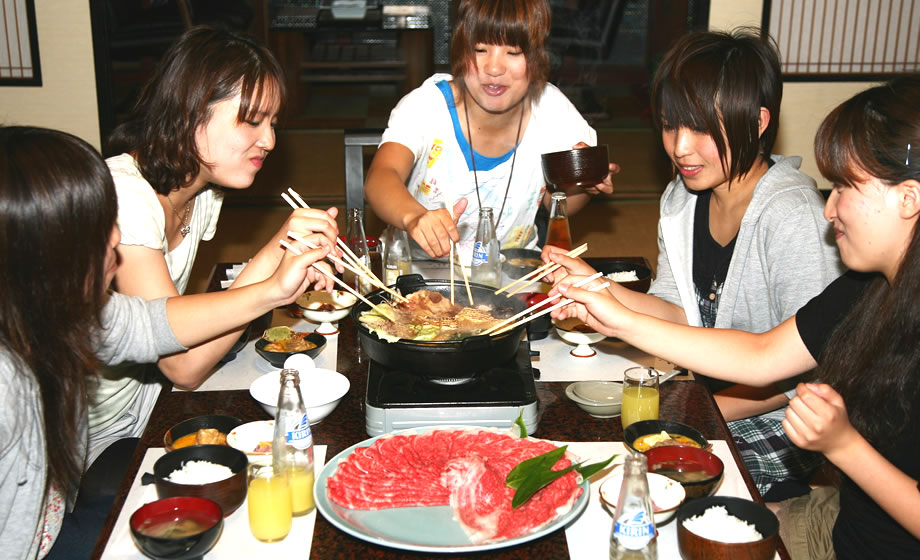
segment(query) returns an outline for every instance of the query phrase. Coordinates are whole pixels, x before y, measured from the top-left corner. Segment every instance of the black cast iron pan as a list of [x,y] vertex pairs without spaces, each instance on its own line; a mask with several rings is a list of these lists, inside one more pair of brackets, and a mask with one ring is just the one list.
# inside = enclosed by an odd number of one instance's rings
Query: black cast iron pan
[[[361,343],[371,359],[389,368],[424,375],[428,377],[465,378],[510,361],[517,351],[526,326],[521,325],[505,333],[494,336],[483,335],[470,337],[457,341],[416,341],[403,339],[396,342],[388,342],[380,338],[359,321],[361,313],[369,310],[370,306],[360,301],[352,308],[351,315],[356,325]],[[498,317],[508,317],[523,310],[526,305],[522,299],[514,296],[509,298],[504,294],[495,295],[493,287],[470,283],[470,289],[475,305],[487,304],[494,308],[493,314]],[[400,276],[394,287],[405,295],[423,289],[441,293],[445,298],[450,298],[450,282],[446,280],[426,280],[417,274]],[[465,285],[461,282],[455,282],[455,302],[461,305],[469,305]],[[375,304],[390,300],[391,296],[381,289],[368,294],[367,298]]]

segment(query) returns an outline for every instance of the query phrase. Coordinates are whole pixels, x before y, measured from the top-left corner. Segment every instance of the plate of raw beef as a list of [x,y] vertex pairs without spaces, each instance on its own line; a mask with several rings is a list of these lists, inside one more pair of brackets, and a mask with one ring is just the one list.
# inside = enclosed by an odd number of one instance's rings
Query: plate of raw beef
[[[341,452],[324,466],[317,479],[315,492],[317,508],[327,520],[342,531],[369,542],[401,549],[428,552],[468,552],[505,547],[536,539],[565,526],[583,511],[588,501],[588,482],[573,471],[553,481],[518,508],[510,507],[514,491],[505,485],[505,478],[512,468],[522,461],[556,448],[555,444],[547,440],[515,437],[510,430],[458,426],[446,427],[440,426],[412,429],[368,439]],[[564,468],[579,459],[568,452],[553,468]]]

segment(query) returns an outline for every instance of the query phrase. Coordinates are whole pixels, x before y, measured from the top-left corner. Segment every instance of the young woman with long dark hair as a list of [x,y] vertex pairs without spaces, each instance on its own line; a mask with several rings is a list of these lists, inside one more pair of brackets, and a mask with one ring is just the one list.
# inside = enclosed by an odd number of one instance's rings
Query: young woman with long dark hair
[[[67,505],[72,505],[84,467],[87,439],[87,393],[95,379],[99,362],[115,364],[127,360],[151,361],[210,339],[242,320],[251,320],[279,305],[292,302],[308,286],[307,267],[329,253],[331,246],[322,234],[309,234],[310,242],[323,247],[300,256],[285,254],[274,274],[262,281],[237,290],[233,298],[216,298],[214,294],[145,300],[108,291],[118,267],[117,201],[113,181],[102,158],[88,143],[63,132],[30,127],[0,127],[0,260],[5,268],[0,278],[0,558],[33,558],[45,556],[58,535]],[[85,557],[90,551],[67,549],[60,557]]]

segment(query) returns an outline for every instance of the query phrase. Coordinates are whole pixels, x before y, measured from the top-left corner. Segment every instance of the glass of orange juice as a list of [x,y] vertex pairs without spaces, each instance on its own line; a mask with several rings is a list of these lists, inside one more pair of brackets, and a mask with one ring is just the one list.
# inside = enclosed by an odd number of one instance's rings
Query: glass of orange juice
[[290,483],[288,473],[283,470],[277,470],[271,465],[250,464],[248,468],[248,493],[247,497],[250,529],[253,535],[259,540],[265,542],[273,542],[282,540],[289,534],[292,524],[292,504]]
[[623,390],[621,419],[623,429],[635,422],[642,420],[657,420],[659,416],[659,383],[657,370],[649,367],[633,367],[625,370]]

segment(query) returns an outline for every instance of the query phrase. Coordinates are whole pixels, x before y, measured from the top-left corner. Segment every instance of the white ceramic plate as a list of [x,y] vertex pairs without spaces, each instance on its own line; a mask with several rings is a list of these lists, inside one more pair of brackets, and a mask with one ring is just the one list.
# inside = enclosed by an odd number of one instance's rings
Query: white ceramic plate
[[[475,544],[471,542],[459,524],[453,519],[451,506],[396,508],[372,511],[347,509],[334,503],[327,498],[326,480],[335,473],[338,463],[348,457],[356,448],[371,446],[381,435],[358,443],[343,451],[326,463],[316,480],[314,492],[317,509],[332,524],[341,530],[357,538],[380,545],[405,550],[440,553],[465,553],[484,550],[491,550],[513,546],[540,538],[563,527],[576,518],[587,506],[589,494],[589,483],[584,480],[581,485],[583,492],[569,511],[538,530],[512,539],[485,544]],[[415,432],[422,433],[445,426],[416,428]],[[465,427],[453,426],[459,430]]]
[[228,445],[245,453],[251,462],[271,462],[271,451],[263,452],[256,452],[255,450],[258,445],[263,442],[271,442],[273,438],[274,424],[274,420],[264,420],[251,422],[238,426],[232,430],[227,436],[227,441]]

